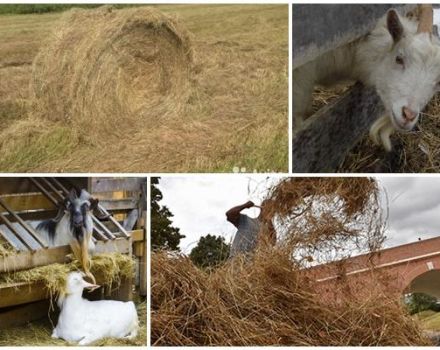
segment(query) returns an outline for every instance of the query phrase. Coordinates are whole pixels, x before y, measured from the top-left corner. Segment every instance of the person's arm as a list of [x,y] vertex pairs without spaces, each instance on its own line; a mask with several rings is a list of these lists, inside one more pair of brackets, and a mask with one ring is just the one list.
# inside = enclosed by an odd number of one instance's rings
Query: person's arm
[[234,226],[238,228],[239,224],[240,217],[240,213],[242,210],[250,208],[254,206],[254,203],[251,201],[249,201],[244,204],[234,207],[228,210],[226,213],[227,220],[233,224]]

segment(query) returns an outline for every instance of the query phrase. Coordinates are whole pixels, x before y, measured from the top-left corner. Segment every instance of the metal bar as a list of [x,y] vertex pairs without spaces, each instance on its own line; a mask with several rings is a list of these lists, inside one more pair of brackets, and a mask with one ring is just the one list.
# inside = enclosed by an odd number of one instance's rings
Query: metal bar
[[[0,218],[4,223],[10,230],[26,247],[32,251],[37,251],[33,247],[26,242],[16,230],[12,223],[9,220],[4,214],[0,213]],[[6,237],[2,235],[8,242],[10,241]],[[1,234],[2,234],[1,230],[0,233]]]
[[29,225],[16,214],[12,211],[10,207],[6,204],[2,198],[0,198],[0,205],[4,207],[8,213],[18,221],[25,230],[43,247],[48,249],[48,245],[40,238],[38,234],[34,229],[34,228]]

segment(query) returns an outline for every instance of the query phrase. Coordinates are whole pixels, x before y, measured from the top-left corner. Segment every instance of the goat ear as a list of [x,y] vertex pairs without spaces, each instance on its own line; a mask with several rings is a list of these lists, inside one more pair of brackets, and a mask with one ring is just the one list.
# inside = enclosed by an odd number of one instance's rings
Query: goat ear
[[90,205],[90,210],[94,210],[98,207],[99,199],[95,199],[97,198],[90,197],[89,199]]
[[394,9],[392,9],[388,11],[387,16],[387,28],[389,32],[393,39],[394,43],[397,43],[403,36],[403,27],[401,22],[397,13]]

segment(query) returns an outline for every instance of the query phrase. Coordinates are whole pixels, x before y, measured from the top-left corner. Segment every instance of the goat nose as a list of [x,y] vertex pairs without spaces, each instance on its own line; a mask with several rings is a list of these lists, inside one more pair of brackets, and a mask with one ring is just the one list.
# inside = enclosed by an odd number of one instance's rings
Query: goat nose
[[414,121],[417,116],[417,113],[412,110],[411,109],[407,107],[403,107],[402,110],[402,114],[405,120],[405,121],[409,122]]

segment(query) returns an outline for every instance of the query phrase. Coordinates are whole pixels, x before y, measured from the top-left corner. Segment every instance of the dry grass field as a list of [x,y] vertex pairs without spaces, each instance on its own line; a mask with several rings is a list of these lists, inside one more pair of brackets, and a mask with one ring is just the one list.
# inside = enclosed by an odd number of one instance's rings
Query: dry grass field
[[181,113],[171,118],[151,118],[131,129],[124,128],[124,116],[120,116],[121,129],[116,128],[112,134],[99,133],[96,139],[90,139],[91,130],[84,128],[79,132],[73,132],[71,124],[60,116],[45,118],[35,112],[33,107],[31,81],[34,60],[46,39],[51,40],[52,30],[62,14],[0,15],[0,125],[0,169],[5,172],[204,172],[212,171],[231,172],[234,167],[245,167],[247,171],[288,171],[288,7],[284,5],[156,5],[162,12],[176,16],[190,33],[194,57],[191,79],[192,89]]

